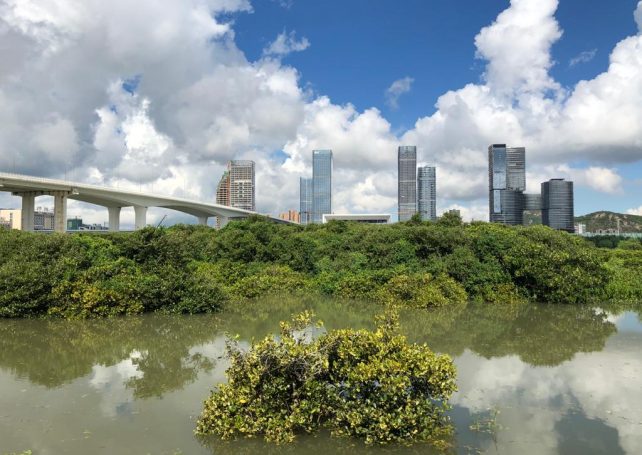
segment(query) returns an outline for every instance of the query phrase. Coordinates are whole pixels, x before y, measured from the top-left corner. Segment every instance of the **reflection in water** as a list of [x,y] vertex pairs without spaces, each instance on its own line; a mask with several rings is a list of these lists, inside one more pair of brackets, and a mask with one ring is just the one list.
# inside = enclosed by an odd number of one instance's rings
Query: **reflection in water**
[[[215,438],[195,439],[192,432],[203,401],[216,384],[225,380],[225,333],[239,334],[245,344],[278,330],[278,322],[303,309],[313,309],[328,329],[347,327],[373,327],[373,315],[381,309],[375,305],[324,300],[270,299],[212,316],[186,317],[157,315],[93,321],[0,320],[0,453],[30,449],[37,453],[160,453],[211,454],[276,453],[426,453],[427,447],[367,448],[357,441],[333,439],[323,435],[301,437],[294,445],[282,447],[267,445],[260,440],[221,442]],[[459,453],[590,453],[642,453],[642,393],[642,325],[637,314],[624,313],[614,317],[588,307],[522,305],[510,306],[463,305],[434,311],[407,311],[402,314],[402,326],[411,341],[428,343],[434,350],[453,355],[458,369],[458,393],[453,396],[451,417],[457,429],[455,450]]]
[[8,369],[18,376],[28,378],[31,382],[51,388],[60,386],[96,371],[95,366],[110,367],[118,364],[122,370],[129,363],[130,374],[123,375],[137,398],[160,396],[169,391],[181,388],[184,384],[194,380],[200,371],[210,371],[213,365],[211,359],[204,358],[201,354],[189,352],[191,347],[211,340],[217,335],[217,320],[210,316],[185,318],[172,316],[147,316],[86,321],[38,320],[6,320],[0,322],[0,338],[2,342],[0,353],[0,367]]
[[602,311],[583,306],[561,306],[524,304],[520,305],[474,305],[454,307],[431,312],[406,312],[403,319],[404,326],[414,341],[427,343],[434,349],[454,356],[461,355],[467,348],[487,358],[516,355],[530,365],[554,366],[571,359],[577,352],[591,352],[603,349],[606,339],[617,331],[615,325],[608,320],[608,315]]

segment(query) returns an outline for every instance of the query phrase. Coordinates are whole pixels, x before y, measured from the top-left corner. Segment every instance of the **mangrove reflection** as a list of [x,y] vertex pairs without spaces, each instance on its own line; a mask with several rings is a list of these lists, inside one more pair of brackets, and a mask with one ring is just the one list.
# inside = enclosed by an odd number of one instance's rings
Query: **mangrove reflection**
[[[242,340],[250,341],[278,331],[278,322],[306,309],[313,310],[328,328],[372,328],[374,315],[383,309],[372,303],[309,298],[271,298],[225,310],[217,316],[167,316],[155,315],[97,320],[0,320],[0,367],[40,385],[53,388],[90,374],[94,365],[111,366],[131,357],[138,374],[128,379],[126,384],[137,398],[160,396],[195,380],[200,371],[211,371],[216,360],[223,352],[208,356],[193,350],[197,346],[207,344],[227,333],[239,335]],[[529,365],[554,366],[570,359],[577,353],[599,351],[616,329],[603,312],[584,306],[518,305],[487,305],[467,304],[432,310],[406,310],[402,312],[402,327],[411,341],[428,343],[433,350],[459,356],[467,349],[487,358],[516,355]]]
[[199,372],[212,370],[214,360],[189,351],[192,347],[212,341],[218,333],[216,317],[208,316],[185,317],[152,315],[148,316],[81,321],[73,320],[0,320],[0,335],[2,342],[0,353],[0,368],[7,369],[17,376],[28,378],[31,382],[50,388],[55,388],[91,373],[94,365],[111,366],[131,357],[138,374],[127,381],[126,386],[132,389],[135,397],[140,398],[162,395],[167,392],[179,389],[196,378]]

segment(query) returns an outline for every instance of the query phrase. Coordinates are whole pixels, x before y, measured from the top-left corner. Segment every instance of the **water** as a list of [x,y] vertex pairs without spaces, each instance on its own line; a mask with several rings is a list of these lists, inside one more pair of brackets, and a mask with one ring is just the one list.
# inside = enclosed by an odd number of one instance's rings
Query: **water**
[[[325,434],[299,438],[294,445],[279,447],[255,439],[225,443],[211,437],[201,441],[192,434],[203,401],[215,384],[224,381],[226,333],[239,334],[244,343],[278,330],[278,321],[305,307],[313,307],[328,328],[369,327],[377,307],[328,301],[298,302],[280,299],[217,315],[184,317],[152,315],[120,319],[88,321],[0,320],[0,454],[31,449],[34,454],[225,454],[428,453],[427,447],[369,448],[354,440],[334,439]],[[527,305],[522,307],[461,307],[438,311],[413,311],[402,314],[403,329],[412,341],[428,343],[434,350],[452,355],[457,366],[459,391],[453,396],[451,416],[456,429],[454,452],[464,454],[487,453],[642,454],[642,324],[637,313],[627,312],[614,316],[592,308]]]

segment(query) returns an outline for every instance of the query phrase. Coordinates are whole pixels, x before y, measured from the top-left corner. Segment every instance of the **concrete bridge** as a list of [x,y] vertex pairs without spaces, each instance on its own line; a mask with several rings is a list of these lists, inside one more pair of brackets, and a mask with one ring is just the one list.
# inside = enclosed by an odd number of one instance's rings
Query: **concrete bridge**
[[[246,218],[255,212],[225,206],[165,196],[66,181],[0,172],[0,191],[9,192],[22,198],[22,230],[33,231],[34,225],[35,198],[39,196],[54,196],[54,231],[65,232],[67,224],[67,200],[71,199],[106,207],[108,211],[110,231],[120,231],[120,212],[123,207],[133,207],[135,212],[135,228],[140,229],[146,226],[147,208],[152,207],[167,208],[195,216],[199,224],[206,225],[209,217],[218,217],[221,225],[226,224],[229,220]],[[277,218],[269,218],[276,222],[286,222]]]

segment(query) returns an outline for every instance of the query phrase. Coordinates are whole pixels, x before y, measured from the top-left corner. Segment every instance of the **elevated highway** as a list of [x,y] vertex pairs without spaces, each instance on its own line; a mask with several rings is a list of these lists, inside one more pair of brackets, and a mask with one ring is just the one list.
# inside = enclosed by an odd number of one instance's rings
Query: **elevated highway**
[[[147,208],[154,207],[167,208],[195,216],[199,224],[206,225],[209,217],[218,217],[222,226],[230,220],[246,218],[256,212],[214,204],[160,195],[66,181],[0,172],[0,191],[9,192],[22,198],[22,230],[33,231],[34,221],[35,198],[39,196],[54,196],[54,231],[65,232],[67,221],[67,200],[71,199],[106,207],[109,215],[109,231],[120,231],[120,212],[123,207],[133,207],[135,212],[135,229],[141,229],[147,225]],[[287,222],[281,219],[269,217],[276,222]]]

